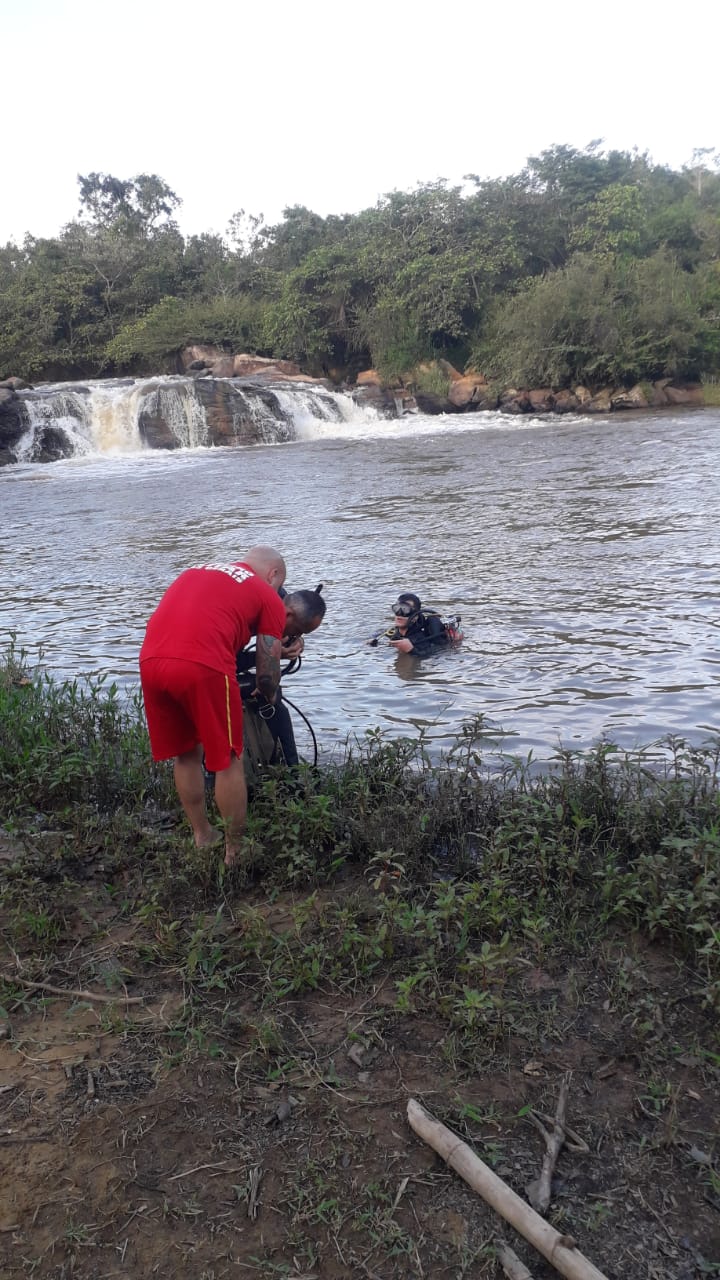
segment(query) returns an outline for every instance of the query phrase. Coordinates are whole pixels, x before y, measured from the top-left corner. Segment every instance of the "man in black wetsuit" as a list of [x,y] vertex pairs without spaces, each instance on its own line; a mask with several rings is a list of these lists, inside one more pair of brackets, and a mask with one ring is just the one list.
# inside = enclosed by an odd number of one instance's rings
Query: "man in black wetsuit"
[[[322,584],[313,591],[301,590],[290,593],[281,588],[280,593],[286,608],[286,633],[282,640],[281,661],[288,663],[282,671],[282,676],[295,669],[304,648],[304,635],[318,628],[326,613],[326,603],[320,592]],[[255,705],[273,739],[282,749],[284,760],[288,767],[295,767],[299,762],[291,716],[282,699],[282,689],[278,687],[273,704]],[[236,670],[244,705],[252,708],[255,695],[255,647],[237,653]]]
[[439,615],[431,612],[422,613],[420,597],[410,592],[405,592],[400,594],[392,609],[395,619],[395,627],[389,638],[389,644],[399,652],[406,653],[419,658],[425,657],[449,645],[449,638],[444,624]]

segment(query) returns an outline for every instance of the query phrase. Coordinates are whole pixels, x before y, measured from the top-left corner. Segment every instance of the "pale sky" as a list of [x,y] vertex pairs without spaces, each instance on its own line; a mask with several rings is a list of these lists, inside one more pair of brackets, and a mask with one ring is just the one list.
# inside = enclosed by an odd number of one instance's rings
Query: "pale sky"
[[51,236],[78,214],[77,174],[99,171],[127,179],[143,172],[159,174],[184,201],[177,215],[183,233],[222,232],[240,207],[274,222],[286,205],[305,204],[322,215],[356,211],[374,204],[383,193],[443,177],[457,183],[469,172],[492,178],[519,172],[528,156],[561,142],[581,148],[598,137],[609,147],[647,151],[656,162],[680,168],[698,147],[720,147],[720,126],[714,58],[720,36],[720,7],[715,0],[685,0],[685,4],[623,0],[584,5],[574,0],[537,2],[460,0],[363,0],[353,5],[339,0],[217,0],[204,4],[183,0],[0,0],[4,153],[0,197],[0,244],[24,235]]

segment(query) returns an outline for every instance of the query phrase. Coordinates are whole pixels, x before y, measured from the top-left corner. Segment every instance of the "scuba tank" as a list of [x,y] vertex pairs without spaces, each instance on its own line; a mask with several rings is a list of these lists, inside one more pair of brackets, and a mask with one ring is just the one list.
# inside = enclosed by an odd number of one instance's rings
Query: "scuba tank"
[[441,619],[449,644],[458,644],[464,639],[464,633],[461,626],[462,621],[461,616],[456,614]]

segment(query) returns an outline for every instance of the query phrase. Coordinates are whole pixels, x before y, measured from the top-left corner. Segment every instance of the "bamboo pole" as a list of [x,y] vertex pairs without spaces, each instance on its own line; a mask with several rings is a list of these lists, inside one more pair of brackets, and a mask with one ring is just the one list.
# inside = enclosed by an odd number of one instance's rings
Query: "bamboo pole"
[[508,1245],[503,1242],[496,1242],[496,1249],[497,1258],[508,1280],[533,1280],[531,1273]]
[[603,1274],[577,1250],[571,1237],[562,1235],[538,1214],[483,1162],[472,1151],[469,1146],[433,1117],[415,1099],[409,1099],[407,1107],[407,1117],[412,1130],[430,1146],[505,1220],[510,1224],[544,1256],[566,1280],[608,1280]]

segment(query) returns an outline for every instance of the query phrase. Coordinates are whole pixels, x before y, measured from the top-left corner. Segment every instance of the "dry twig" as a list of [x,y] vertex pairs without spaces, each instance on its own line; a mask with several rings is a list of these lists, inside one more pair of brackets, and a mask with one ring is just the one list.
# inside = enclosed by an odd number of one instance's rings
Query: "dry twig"
[[168,1178],[168,1181],[173,1181],[183,1179],[188,1176],[197,1172],[210,1169],[218,1169],[223,1168],[227,1165],[227,1161],[212,1163],[207,1163],[195,1166],[187,1170]]
[[0,978],[10,985],[18,984],[33,990],[42,990],[61,997],[105,1003],[115,1003],[120,1000],[127,1004],[143,1004],[146,997],[130,997],[126,993],[110,995],[98,994],[86,990],[61,988],[45,982],[34,982],[17,975],[10,975],[2,973]]
[[[568,1150],[582,1154],[590,1154],[590,1148],[587,1142],[574,1130],[564,1123],[565,1139],[565,1145]],[[528,1114],[528,1118],[544,1135],[545,1131],[544,1126],[554,1127],[555,1118],[532,1108]]]
[[567,1073],[562,1079],[552,1131],[546,1131],[539,1122],[534,1121],[542,1133],[546,1144],[546,1150],[539,1178],[530,1183],[526,1189],[531,1205],[541,1214],[545,1214],[551,1202],[551,1186],[552,1178],[560,1151],[566,1139],[565,1118],[571,1073]]
[[262,1166],[258,1165],[251,1167],[248,1174],[248,1197],[247,1216],[252,1220],[257,1219],[258,1207],[257,1200],[263,1172]]

